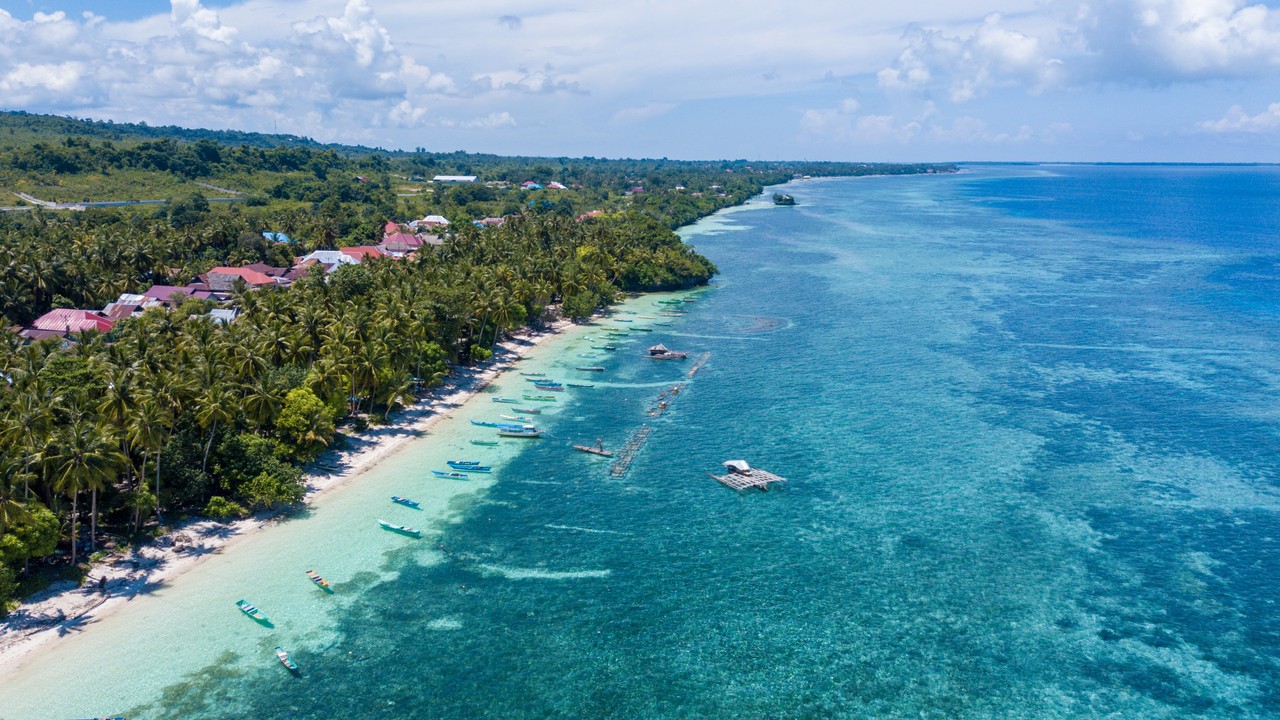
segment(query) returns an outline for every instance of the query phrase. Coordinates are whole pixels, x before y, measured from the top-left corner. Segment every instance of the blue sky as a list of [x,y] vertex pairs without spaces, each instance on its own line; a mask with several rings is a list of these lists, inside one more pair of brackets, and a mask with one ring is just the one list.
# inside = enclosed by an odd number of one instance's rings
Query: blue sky
[[776,0],[542,0],[168,0],[0,0],[0,107],[113,120],[296,133],[317,139],[388,147],[572,156],[866,160],[967,160],[1280,162],[1280,11],[1275,4],[1212,0],[898,0],[894,3],[833,0],[781,3]]

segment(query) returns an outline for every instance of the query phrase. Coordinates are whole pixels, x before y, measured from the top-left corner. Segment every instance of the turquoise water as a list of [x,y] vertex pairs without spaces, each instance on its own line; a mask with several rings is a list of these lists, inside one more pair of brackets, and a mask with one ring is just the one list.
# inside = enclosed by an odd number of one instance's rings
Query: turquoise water
[[[164,590],[170,602],[144,600],[2,681],[0,718],[66,717],[128,710],[131,718],[668,717],[1155,718],[1280,717],[1280,628],[1273,585],[1280,574],[1277,420],[1280,413],[1280,168],[977,167],[959,175],[810,181],[787,186],[801,205],[783,209],[761,202],[717,215],[684,233],[723,273],[682,318],[663,318],[650,298],[634,299],[620,316],[655,329],[617,341],[619,352],[584,360],[604,328],[585,328],[521,368],[598,386],[568,393],[543,420],[549,439],[493,450],[465,445],[476,429],[454,422],[320,504],[313,516],[270,529]],[[426,539],[415,542],[376,532],[384,496],[410,483],[433,501]],[[638,351],[655,341],[712,358],[660,419],[645,415],[655,397],[689,366],[645,360]],[[792,478],[779,492],[735,494],[704,475],[737,457]],[[624,479],[608,477],[608,461],[571,451],[568,444],[600,439],[617,448],[646,421],[655,430]],[[497,461],[491,479],[451,484],[422,477],[445,456]],[[246,594],[278,622],[275,630],[251,626],[228,602]],[[338,583],[333,597],[318,596],[300,571],[314,565]],[[304,672],[290,678],[269,654],[276,643],[290,647]],[[511,407],[480,402],[457,411],[458,416],[494,418]],[[524,389],[517,375],[495,390],[509,396]],[[604,365],[606,373],[576,373],[585,364]]]

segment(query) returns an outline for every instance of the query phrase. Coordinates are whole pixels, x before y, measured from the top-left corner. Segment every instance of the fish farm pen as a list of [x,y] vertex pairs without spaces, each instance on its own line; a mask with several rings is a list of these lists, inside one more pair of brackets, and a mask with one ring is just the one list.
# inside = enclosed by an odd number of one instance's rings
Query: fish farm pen
[[[635,456],[643,446],[652,431],[651,427],[645,424],[633,435],[618,453],[609,470],[610,477],[620,478],[626,474]],[[671,386],[658,395],[648,409],[647,413],[650,418],[656,418],[663,415],[688,383],[687,379]],[[686,374],[686,378],[691,378],[704,366],[711,356],[711,352],[704,352]]]

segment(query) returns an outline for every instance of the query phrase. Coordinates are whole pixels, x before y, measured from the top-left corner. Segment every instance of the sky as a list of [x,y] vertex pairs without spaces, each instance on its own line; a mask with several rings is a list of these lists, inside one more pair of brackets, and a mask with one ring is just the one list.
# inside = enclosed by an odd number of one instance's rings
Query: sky
[[0,108],[116,121],[298,134],[319,140],[389,148],[560,156],[866,161],[1280,162],[1280,3],[1232,0],[609,0],[0,0]]

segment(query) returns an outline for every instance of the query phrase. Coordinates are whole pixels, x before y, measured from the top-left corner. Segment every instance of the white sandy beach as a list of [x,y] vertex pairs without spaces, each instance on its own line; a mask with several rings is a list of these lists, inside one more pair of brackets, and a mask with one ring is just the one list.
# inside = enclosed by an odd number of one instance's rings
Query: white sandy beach
[[[0,622],[0,677],[15,671],[43,649],[55,648],[60,639],[126,606],[133,599],[167,583],[213,555],[228,552],[234,545],[280,519],[283,513],[260,514],[231,523],[203,520],[187,522],[150,544],[105,558],[93,566],[83,587],[69,581],[55,584],[31,599]],[[474,368],[456,368],[442,387],[436,388],[411,407],[393,415],[393,424],[371,427],[361,434],[348,435],[344,448],[328,451],[308,467],[306,504],[315,504],[321,497],[343,487],[432,428],[541,343],[571,325],[562,319],[545,332],[520,334],[501,344],[493,359]]]

